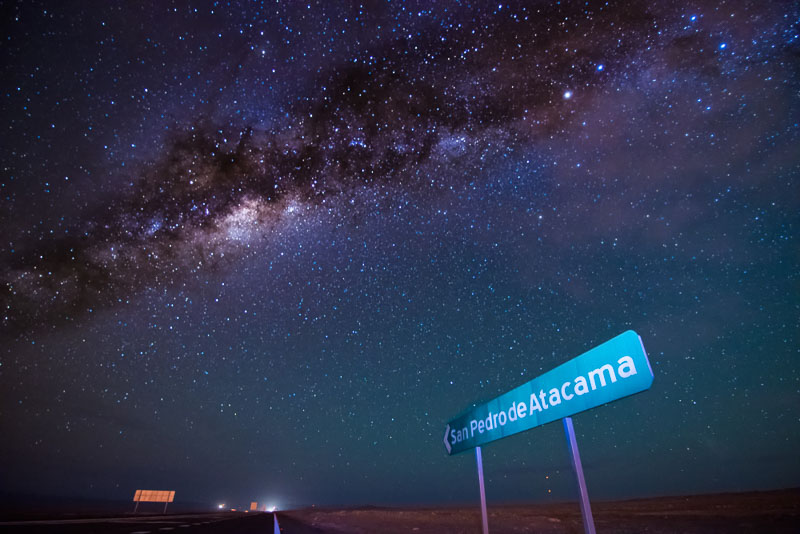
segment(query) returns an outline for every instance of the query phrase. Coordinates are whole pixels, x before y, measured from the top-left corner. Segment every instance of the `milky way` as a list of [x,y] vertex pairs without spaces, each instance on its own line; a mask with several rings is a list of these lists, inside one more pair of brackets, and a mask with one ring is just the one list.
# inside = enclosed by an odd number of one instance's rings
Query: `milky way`
[[[587,476],[603,497],[778,487],[797,481],[797,469],[781,470],[798,446],[797,289],[798,10],[792,3],[652,6],[647,3],[415,4],[384,3],[367,7],[312,3],[109,7],[93,10],[41,1],[9,7],[3,72],[2,289],[1,419],[16,437],[0,447],[8,459],[34,454],[33,465],[14,467],[10,490],[123,496],[139,482],[172,484],[195,500],[270,494],[294,503],[459,501],[472,498],[469,459],[443,458],[440,426],[465,407],[510,389],[630,327],[640,332],[654,364],[654,389],[619,406],[601,408],[575,420],[588,445]],[[544,428],[486,450],[490,490],[500,500],[570,499],[573,489],[557,429]],[[733,444],[741,417],[756,421],[753,433],[770,441]],[[196,473],[195,463],[213,464],[213,456],[200,442],[233,459],[231,468]],[[166,442],[172,451],[149,479],[139,474]],[[61,476],[40,474],[67,460],[72,466]],[[91,454],[103,469],[84,468]],[[380,481],[397,476],[395,490]]]
[[[287,198],[314,205],[329,202],[338,194],[374,184],[402,190],[449,186],[442,177],[445,166],[467,176],[492,151],[512,150],[547,137],[562,136],[570,125],[570,116],[590,106],[607,89],[604,71],[620,69],[638,53],[632,44],[656,39],[654,18],[636,5],[623,11],[600,8],[589,11],[555,7],[537,9],[535,15],[515,14],[508,19],[481,14],[470,28],[455,28],[436,38],[396,39],[333,69],[322,70],[308,96],[296,103],[278,127],[269,131],[235,130],[203,120],[166,140],[163,154],[156,154],[156,165],[131,175],[134,190],[86,217],[86,222],[68,230],[72,236],[18,244],[6,269],[5,322],[29,324],[44,313],[49,320],[113,302],[129,291],[154,282],[168,283],[218,262],[223,255],[241,253],[242,234],[264,234],[286,210]],[[663,43],[658,56],[642,60],[671,63],[680,53],[681,40]],[[708,59],[701,57],[681,65],[689,71],[702,71]],[[715,45],[702,37],[694,45],[713,49]],[[611,52],[593,45],[616,40]]]

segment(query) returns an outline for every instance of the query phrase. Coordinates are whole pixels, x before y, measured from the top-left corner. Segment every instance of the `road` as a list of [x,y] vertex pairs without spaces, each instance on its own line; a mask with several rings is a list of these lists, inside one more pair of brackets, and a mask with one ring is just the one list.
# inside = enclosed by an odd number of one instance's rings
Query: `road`
[[[25,534],[42,534],[46,533],[63,534],[195,534],[223,534],[227,533],[246,534],[277,534],[275,527],[275,516],[271,513],[208,513],[204,514],[151,516],[129,516],[116,518],[5,522],[0,522],[0,532],[17,532]],[[316,534],[322,531],[307,527],[288,518],[278,516],[281,534]]]

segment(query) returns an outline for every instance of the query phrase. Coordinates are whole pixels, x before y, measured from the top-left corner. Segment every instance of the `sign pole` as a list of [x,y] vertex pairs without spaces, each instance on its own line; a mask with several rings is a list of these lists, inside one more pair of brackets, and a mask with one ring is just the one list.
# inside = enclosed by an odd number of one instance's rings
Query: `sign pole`
[[488,522],[486,502],[482,461],[481,446],[475,447],[476,455],[478,476],[480,492],[482,521],[482,530],[483,534],[488,534]]
[[163,514],[165,514],[167,509],[168,503],[169,502],[165,502],[164,511],[163,509]]
[[[571,417],[564,417],[563,422],[573,467],[576,475],[580,493],[580,505],[585,533],[588,534],[595,534],[595,527],[589,500],[579,452],[576,440],[573,424]],[[482,475],[481,477],[481,487],[482,485]]]

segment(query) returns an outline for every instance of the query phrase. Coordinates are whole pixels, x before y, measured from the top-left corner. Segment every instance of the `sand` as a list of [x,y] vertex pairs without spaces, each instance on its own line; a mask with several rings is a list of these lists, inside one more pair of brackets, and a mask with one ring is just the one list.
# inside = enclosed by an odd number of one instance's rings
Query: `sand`
[[[592,502],[597,533],[719,533],[723,532],[800,533],[800,489],[775,491],[660,498],[610,502]],[[473,534],[481,532],[480,512],[477,504],[471,507],[443,508],[385,508],[373,507],[350,509],[320,509],[314,508],[285,512],[281,514],[309,527],[311,531],[330,533],[369,534],[377,533],[386,534],[404,533]],[[494,533],[583,533],[583,528],[578,502],[557,504],[489,506],[489,532]]]

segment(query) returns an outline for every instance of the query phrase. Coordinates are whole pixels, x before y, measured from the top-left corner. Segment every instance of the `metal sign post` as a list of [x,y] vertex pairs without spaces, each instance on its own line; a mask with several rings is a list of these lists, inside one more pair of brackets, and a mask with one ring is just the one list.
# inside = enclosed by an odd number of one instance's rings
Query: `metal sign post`
[[568,446],[574,471],[576,475],[580,493],[580,505],[585,533],[588,534],[595,534],[595,527],[589,500],[579,452],[576,440],[573,424],[571,417],[564,417],[563,423],[567,439]]
[[476,454],[477,466],[480,494],[482,521],[482,530],[483,534],[488,534],[488,520],[486,503],[482,459],[481,448],[479,446],[475,448]]

